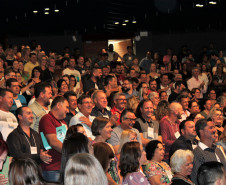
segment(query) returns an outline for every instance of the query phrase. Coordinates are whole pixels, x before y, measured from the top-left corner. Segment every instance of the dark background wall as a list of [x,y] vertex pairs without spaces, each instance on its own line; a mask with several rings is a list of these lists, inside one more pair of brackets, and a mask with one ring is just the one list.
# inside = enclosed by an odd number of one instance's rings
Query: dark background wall
[[[195,56],[201,52],[203,46],[209,47],[209,43],[213,43],[216,49],[221,49],[226,50],[226,32],[208,32],[178,33],[160,34],[148,32],[148,37],[141,37],[140,41],[135,41],[136,49],[136,54],[138,57],[140,59],[144,57],[147,50],[150,49],[155,52],[158,51],[161,55],[165,54],[167,48],[171,48],[177,53],[182,45],[187,45],[192,51]],[[75,47],[79,47],[82,53],[83,54],[85,46],[85,55],[90,57],[93,53],[95,46],[95,50],[100,51],[105,45],[106,47],[107,40],[100,40],[100,42],[95,41],[91,48],[87,47],[87,42],[84,41],[81,36],[77,35],[76,37],[77,41],[73,42],[72,35],[63,35],[61,36],[45,36],[37,37],[15,38],[8,38],[9,44],[15,44],[19,45],[24,44],[29,44],[30,40],[35,40],[41,43],[42,47],[45,51],[49,51],[51,49],[55,49],[57,52],[62,53],[65,46],[68,46],[72,52]]]

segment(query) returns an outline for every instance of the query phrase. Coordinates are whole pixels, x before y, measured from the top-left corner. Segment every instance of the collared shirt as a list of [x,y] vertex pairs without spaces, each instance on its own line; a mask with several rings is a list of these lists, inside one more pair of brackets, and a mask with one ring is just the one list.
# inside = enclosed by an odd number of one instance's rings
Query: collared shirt
[[[42,142],[40,135],[37,132],[30,128],[30,137],[25,133],[19,125],[18,126],[18,127],[11,132],[8,137],[7,139],[7,143],[9,150],[9,156],[11,156],[15,158],[31,158],[37,162],[37,163],[41,163],[42,162],[40,158],[40,150],[44,148]],[[37,147],[37,154],[31,154],[31,147]]]
[[182,135],[171,145],[169,153],[169,158],[171,158],[171,157],[176,150],[181,149],[185,150],[189,150],[193,151],[193,145],[194,147],[197,146],[197,143],[195,139],[193,143],[192,144],[191,140],[190,140],[186,138]]
[[[133,127],[137,129],[139,132],[143,134],[143,137],[149,139],[149,140],[158,139],[158,135],[162,135],[159,132],[159,122],[154,120],[149,121],[151,122],[146,121],[143,117],[138,117],[140,118],[137,118],[135,123]],[[151,132],[153,133],[150,133]]]
[[[200,141],[198,144],[199,147],[203,150],[205,150],[209,148],[209,147]],[[215,152],[216,157],[218,162],[221,162],[219,158]]]
[[[225,157],[220,148],[216,147],[215,143],[214,145],[213,143],[212,148],[210,148],[203,143],[201,142],[199,142],[198,146],[195,148],[193,152],[194,154],[193,168],[192,171],[191,178],[194,183],[197,184],[197,173],[199,168],[203,163],[211,161],[216,161],[220,160],[220,161],[223,165],[224,170],[226,170],[226,161]],[[217,159],[218,158],[220,159]]]
[[32,127],[35,131],[39,132],[39,122],[42,117],[47,114],[48,114],[49,110],[49,109],[47,110],[36,101],[33,104],[29,105],[29,108],[31,108],[34,118],[33,120],[33,124],[31,125],[31,129]]
[[105,111],[103,111],[96,106],[92,109],[92,111],[90,115],[93,116],[97,117],[98,116],[102,116],[107,118],[110,119],[112,115],[111,110],[110,112],[107,108],[103,109]]
[[[94,140],[95,138],[92,133],[91,128],[87,125],[83,123],[79,120],[79,118],[84,116],[85,117],[82,112],[78,112],[75,116],[72,117],[70,121],[69,126],[70,128],[73,124],[74,125],[80,124],[83,125],[84,128],[86,132],[87,136],[88,137],[89,137]],[[93,116],[89,115],[89,119],[92,123],[95,118],[94,116]]]

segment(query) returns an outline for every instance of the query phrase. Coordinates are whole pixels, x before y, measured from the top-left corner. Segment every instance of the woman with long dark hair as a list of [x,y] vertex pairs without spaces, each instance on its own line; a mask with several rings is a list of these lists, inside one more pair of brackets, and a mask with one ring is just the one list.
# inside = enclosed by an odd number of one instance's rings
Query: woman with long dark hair
[[140,169],[141,165],[145,163],[146,161],[146,154],[139,142],[128,142],[124,144],[121,150],[120,158],[120,162],[119,167],[121,170],[121,174],[123,178],[123,185],[129,184],[130,185],[137,184],[146,185],[150,185],[148,181],[143,173]]

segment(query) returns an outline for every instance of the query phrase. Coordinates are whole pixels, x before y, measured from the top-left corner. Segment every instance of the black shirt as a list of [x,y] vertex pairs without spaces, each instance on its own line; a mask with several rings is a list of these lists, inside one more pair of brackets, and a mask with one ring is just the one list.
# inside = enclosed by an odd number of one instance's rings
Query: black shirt
[[[188,139],[187,139],[183,136],[181,135],[171,146],[169,153],[169,158],[171,157],[176,150],[181,149],[185,150],[189,150],[193,151],[192,142]],[[193,144],[197,144],[197,143],[195,140]]]
[[105,108],[103,113],[102,110],[101,110],[96,106],[95,106],[92,111],[90,115],[93,116],[97,117],[98,116],[108,117],[110,119],[112,115],[111,111],[110,111]]
[[[30,128],[30,137],[24,132],[20,126],[19,126],[11,132],[8,136],[7,141],[9,152],[9,156],[11,156],[15,158],[30,158],[36,161],[38,164],[42,162],[40,158],[40,150],[43,149],[44,149],[40,135],[34,130]],[[37,149],[37,154],[31,154],[30,147],[30,146],[35,147],[36,145]]]

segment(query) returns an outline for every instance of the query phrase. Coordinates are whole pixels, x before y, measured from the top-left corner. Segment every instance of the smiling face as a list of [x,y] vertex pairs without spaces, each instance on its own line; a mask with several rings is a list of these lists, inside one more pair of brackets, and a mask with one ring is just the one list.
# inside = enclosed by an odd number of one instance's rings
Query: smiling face
[[106,94],[103,92],[98,92],[95,99],[94,100],[95,105],[100,109],[105,109],[106,108],[108,103]]
[[19,123],[24,125],[25,126],[30,126],[33,122],[33,117],[34,119],[32,111],[29,107],[23,107],[22,110],[22,115],[18,115]]
[[130,112],[128,112],[122,119],[121,125],[125,131],[125,129],[132,129],[134,124],[135,124],[136,117],[134,113]]
[[90,115],[92,111],[93,107],[93,103],[91,99],[92,98],[86,98],[82,100],[82,104],[78,104],[79,110],[85,115]]
[[68,90],[68,86],[66,82],[67,81],[63,81],[61,85],[60,90],[62,93],[66,93]]
[[111,122],[108,122],[104,128],[100,131],[100,134],[103,138],[107,140],[108,139],[111,137],[111,132],[114,130],[110,127],[112,126]]
[[158,162],[161,162],[164,158],[165,151],[163,145],[160,143],[158,143],[157,147],[154,152],[153,158],[151,158]]
[[151,118],[153,114],[153,109],[154,111],[153,106],[153,105],[151,101],[146,101],[148,102],[144,102],[143,106],[140,108],[141,114],[142,112],[142,117],[144,117],[146,119],[150,119]]

